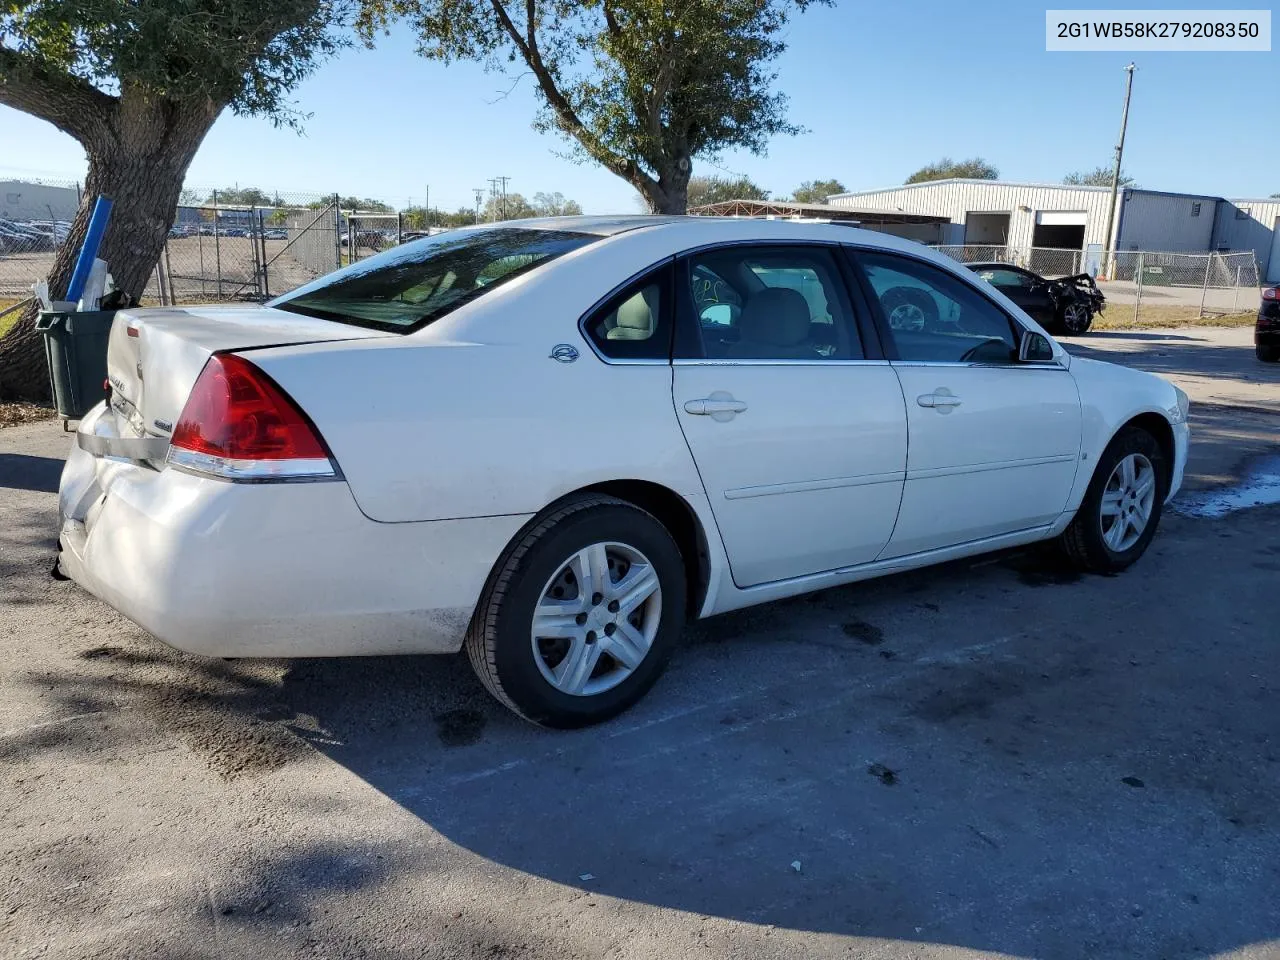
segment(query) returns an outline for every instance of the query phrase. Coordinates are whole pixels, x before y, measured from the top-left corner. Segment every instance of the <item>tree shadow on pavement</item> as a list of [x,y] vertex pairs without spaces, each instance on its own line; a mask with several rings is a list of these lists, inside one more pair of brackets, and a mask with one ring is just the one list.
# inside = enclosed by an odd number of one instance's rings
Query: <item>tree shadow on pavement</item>
[[7,488],[49,493],[57,492],[64,461],[55,458],[0,452],[0,488]]

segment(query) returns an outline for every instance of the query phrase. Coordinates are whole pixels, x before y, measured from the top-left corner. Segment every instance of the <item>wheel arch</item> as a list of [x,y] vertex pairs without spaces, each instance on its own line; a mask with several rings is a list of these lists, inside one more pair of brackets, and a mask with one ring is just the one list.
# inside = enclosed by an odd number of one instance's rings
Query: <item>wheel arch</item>
[[646,511],[659,520],[675,540],[684,564],[687,588],[687,618],[695,619],[704,604],[710,585],[710,554],[705,530],[695,511],[684,498],[667,486],[653,481],[634,479],[619,479],[599,482],[569,491],[544,507],[517,530],[495,560],[475,605],[478,611],[496,575],[502,568],[515,545],[534,527],[568,500],[591,494],[610,496]]
[[694,510],[684,498],[670,488],[652,481],[635,479],[620,479],[597,483],[572,492],[567,497],[585,493],[599,493],[615,497],[642,509],[656,517],[672,535],[684,561],[687,586],[687,616],[691,619],[697,616],[703,605],[710,578],[710,561],[706,534]]
[[1133,416],[1118,427],[1107,442],[1107,447],[1124,430],[1129,427],[1137,427],[1151,435],[1159,445],[1168,470],[1173,471],[1176,455],[1175,441],[1172,426],[1167,418],[1160,413],[1149,411]]

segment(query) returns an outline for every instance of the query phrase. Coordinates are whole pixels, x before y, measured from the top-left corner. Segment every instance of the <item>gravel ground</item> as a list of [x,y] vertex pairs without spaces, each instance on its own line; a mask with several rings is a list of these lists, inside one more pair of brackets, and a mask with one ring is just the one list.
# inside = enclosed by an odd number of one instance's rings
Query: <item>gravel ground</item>
[[[1280,957],[1280,725],[1274,596],[1280,565],[1280,508],[1261,507],[1210,520],[1168,514],[1147,558],[1121,577],[1076,577],[1032,551],[997,555],[743,611],[695,625],[666,677],[637,709],[603,728],[558,735],[527,726],[489,700],[461,658],[222,662],[172,652],[72,585],[49,579],[57,475],[68,441],[54,421],[0,430],[0,957],[438,957],[442,958],[933,957]],[[1072,350],[1109,351],[1136,365],[1167,365],[1198,403],[1191,487],[1231,483],[1280,440],[1280,389],[1227,330],[1162,335],[1161,342],[1086,338]]]

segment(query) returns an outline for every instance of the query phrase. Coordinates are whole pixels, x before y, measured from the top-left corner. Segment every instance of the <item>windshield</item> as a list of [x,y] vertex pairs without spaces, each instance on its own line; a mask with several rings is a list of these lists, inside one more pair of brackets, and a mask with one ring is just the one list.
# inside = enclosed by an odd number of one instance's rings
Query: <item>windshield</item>
[[449,232],[407,243],[320,278],[270,302],[269,306],[321,319],[403,333],[415,331],[503,283],[599,238],[593,234],[516,228],[497,228],[485,230]]

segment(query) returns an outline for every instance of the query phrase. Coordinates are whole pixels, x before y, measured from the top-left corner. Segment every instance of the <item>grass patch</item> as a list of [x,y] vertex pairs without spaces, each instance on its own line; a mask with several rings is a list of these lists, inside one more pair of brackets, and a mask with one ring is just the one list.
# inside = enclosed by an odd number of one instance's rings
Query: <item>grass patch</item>
[[1110,304],[1105,313],[1095,317],[1091,330],[1114,331],[1185,327],[1253,327],[1256,319],[1256,312],[1239,313],[1222,316],[1199,317],[1199,308],[1191,306],[1140,305],[1135,319],[1133,304]]
[[[22,310],[16,310],[4,316],[0,316],[0,336],[6,334],[17,322],[23,312]],[[0,313],[12,306],[22,301],[23,298],[10,298],[0,297]]]

